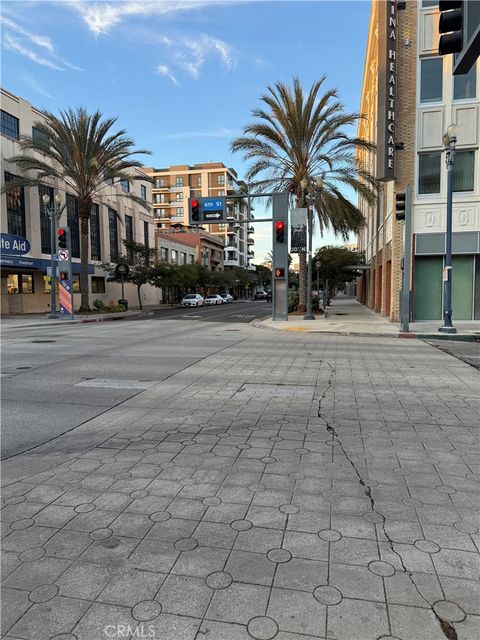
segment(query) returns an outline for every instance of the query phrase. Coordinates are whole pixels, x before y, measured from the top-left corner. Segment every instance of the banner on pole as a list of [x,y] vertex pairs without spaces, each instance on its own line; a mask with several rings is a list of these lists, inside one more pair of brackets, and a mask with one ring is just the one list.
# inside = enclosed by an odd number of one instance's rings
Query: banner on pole
[[297,208],[292,210],[291,215],[291,244],[290,253],[296,253],[303,252],[307,250],[307,208]]

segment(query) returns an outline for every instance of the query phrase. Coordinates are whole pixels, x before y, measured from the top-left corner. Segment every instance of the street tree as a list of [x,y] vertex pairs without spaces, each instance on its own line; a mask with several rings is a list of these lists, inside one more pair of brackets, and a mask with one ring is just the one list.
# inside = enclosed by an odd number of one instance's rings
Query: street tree
[[[6,190],[21,186],[38,186],[46,177],[64,181],[69,191],[78,198],[80,230],[80,255],[81,263],[80,282],[81,298],[80,311],[89,311],[89,287],[88,270],[89,248],[89,224],[94,200],[103,196],[113,180],[136,180],[140,177],[133,172],[144,165],[133,157],[139,154],[150,154],[147,150],[134,149],[134,142],[123,129],[113,133],[116,118],[104,118],[99,110],[90,115],[84,107],[59,112],[59,117],[46,110],[41,111],[42,119],[34,123],[35,135],[22,135],[19,143],[22,154],[9,159],[22,172],[23,176],[7,183]],[[121,197],[133,200],[148,209],[147,202],[134,194],[121,192]],[[141,180],[150,180],[142,175]]]
[[[361,159],[362,154],[357,152],[373,150],[375,145],[348,132],[358,124],[359,114],[345,112],[344,106],[338,99],[338,91],[331,89],[320,95],[326,77],[314,82],[306,95],[299,80],[295,76],[292,88],[280,81],[267,88],[267,92],[260,98],[266,107],[252,109],[253,122],[244,127],[243,134],[231,143],[232,152],[241,152],[245,161],[253,161],[244,178],[254,191],[289,192],[294,196],[296,207],[304,205],[306,193],[301,184],[304,178],[307,182],[307,192],[311,193],[317,220],[321,233],[328,228],[345,239],[351,231],[359,230],[365,222],[362,213],[343,193],[346,188],[352,189],[370,204],[376,199],[376,182]],[[306,308],[306,251],[299,253],[300,277],[300,298],[299,309],[304,312]],[[323,176],[323,187],[319,190],[315,188],[316,178]]]
[[317,250],[313,258],[313,263],[320,262],[320,278],[323,288],[327,295],[327,302],[329,302],[335,290],[339,289],[343,289],[345,284],[352,281],[357,277],[358,273],[355,267],[364,263],[364,254],[350,250],[344,247],[332,246],[326,246]]
[[[120,257],[119,262],[124,262],[130,265],[130,269],[128,275],[124,277],[124,282],[129,282],[137,286],[137,295],[140,309],[143,308],[141,297],[141,287],[150,282],[155,277],[157,270],[155,258],[155,249],[147,246],[143,244],[124,240],[123,243],[126,250],[126,256]],[[108,280],[120,282],[122,278],[114,273],[114,265],[104,262],[103,267],[113,273]]]

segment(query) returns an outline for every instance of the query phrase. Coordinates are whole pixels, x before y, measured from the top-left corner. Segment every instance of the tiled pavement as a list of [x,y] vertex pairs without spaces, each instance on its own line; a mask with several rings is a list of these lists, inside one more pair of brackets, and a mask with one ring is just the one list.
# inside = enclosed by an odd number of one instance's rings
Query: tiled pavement
[[478,444],[479,374],[474,369],[418,341],[324,336],[274,335],[259,329],[248,340],[204,360],[193,379],[175,388],[175,375],[170,381],[173,398],[160,383],[124,404],[149,409],[142,418],[89,450],[72,451],[68,461],[3,488],[3,604],[2,631],[6,640],[101,640],[124,637],[148,637],[160,640],[315,640],[388,640],[473,640],[479,637],[480,538]]

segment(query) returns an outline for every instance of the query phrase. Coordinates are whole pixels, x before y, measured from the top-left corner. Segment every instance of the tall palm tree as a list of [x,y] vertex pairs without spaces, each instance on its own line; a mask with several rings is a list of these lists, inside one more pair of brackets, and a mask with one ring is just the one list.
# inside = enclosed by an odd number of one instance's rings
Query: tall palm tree
[[[83,107],[61,111],[58,117],[46,110],[41,111],[43,119],[34,123],[35,136],[23,135],[19,143],[22,154],[8,160],[16,165],[24,175],[7,183],[5,189],[11,189],[18,186],[38,186],[46,178],[52,178],[64,181],[68,190],[78,197],[78,205],[80,225],[80,247],[81,269],[80,279],[81,299],[80,311],[87,311],[89,307],[88,261],[89,257],[89,225],[94,199],[102,196],[113,180],[135,180],[141,178],[132,171],[144,165],[132,157],[138,154],[148,154],[150,151],[133,149],[134,142],[126,134],[125,130],[111,132],[117,118],[103,118],[102,114],[98,111],[90,115]],[[130,198],[148,208],[147,202],[134,194],[121,192],[122,197]],[[141,176],[142,180],[150,180],[145,176]]]
[[[335,90],[328,90],[320,96],[320,90],[325,80],[325,76],[312,85],[306,96],[299,79],[295,76],[292,89],[281,81],[267,87],[267,93],[260,98],[267,108],[253,109],[251,113],[256,120],[243,128],[243,135],[231,142],[231,151],[242,152],[244,159],[253,161],[244,178],[257,191],[270,191],[289,192],[295,197],[297,207],[304,204],[306,192],[301,187],[302,180],[306,178],[308,185],[307,190],[314,198],[314,208],[321,233],[328,227],[346,239],[350,231],[357,231],[364,223],[364,218],[360,210],[341,191],[346,188],[352,188],[370,203],[374,201],[376,193],[376,182],[365,166],[361,165],[356,153],[360,150],[374,150],[374,145],[365,140],[349,135],[348,129],[356,125],[360,116],[355,113],[346,113]],[[299,256],[300,270],[300,311],[306,311],[306,252],[301,252]],[[315,179],[320,176],[324,177],[322,189],[315,189]]]

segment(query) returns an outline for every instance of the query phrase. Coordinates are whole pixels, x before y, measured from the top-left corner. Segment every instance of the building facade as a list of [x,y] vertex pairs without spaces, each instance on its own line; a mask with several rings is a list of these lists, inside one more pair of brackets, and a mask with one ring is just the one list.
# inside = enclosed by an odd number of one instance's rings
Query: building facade
[[203,266],[212,271],[223,271],[224,267],[224,253],[225,245],[222,237],[201,230],[189,231],[184,228],[175,230],[173,228],[169,230],[157,230],[157,242],[158,260],[180,265],[196,263]]
[[[246,189],[246,184],[239,180],[235,171],[220,162],[189,165],[177,165],[161,169],[149,167],[143,170],[153,179],[152,191],[155,222],[159,230],[168,229],[177,225],[188,226],[188,198],[197,197],[232,196]],[[209,225],[208,230],[211,234],[221,237],[224,242],[224,268],[236,267],[253,268],[252,263],[255,256],[253,247],[254,243],[254,227],[250,224],[240,224],[227,223],[221,224]],[[247,201],[237,199],[229,202],[227,218],[246,219],[252,218],[251,209],[248,216],[249,207]]]
[[376,143],[377,151],[357,154],[359,162],[364,163],[380,181],[377,204],[372,207],[360,199],[359,205],[364,213],[366,223],[358,238],[359,251],[364,251],[369,268],[357,283],[357,296],[360,301],[393,321],[399,321],[403,250],[404,246],[403,223],[395,220],[395,196],[408,186],[412,187],[412,236],[405,239],[412,247],[411,278],[411,317],[414,321],[441,319],[443,290],[442,273],[444,263],[446,218],[446,169],[443,136],[451,122],[458,126],[454,173],[452,291],[453,321],[480,319],[480,229],[479,86],[480,82],[478,61],[468,75],[453,77],[451,56],[438,57],[438,2],[427,0],[402,2],[373,0],[372,4],[361,98],[360,111],[365,117],[359,124],[358,135]]
[[[67,204],[57,225],[70,228],[74,295],[74,309],[78,309],[80,302],[80,235],[77,200],[63,181],[47,179],[40,187],[18,188],[1,196],[1,226],[2,240],[13,235],[28,240],[30,250],[22,255],[1,255],[1,291],[2,313],[18,314],[40,312],[48,312],[50,308],[50,279],[47,273],[51,258],[50,219],[42,199],[46,193],[54,203],[54,193],[60,194],[62,204]],[[106,184],[104,191],[94,204],[90,223],[90,259],[89,263],[90,285],[90,302],[98,298],[105,304],[116,303],[121,297],[121,284],[107,281],[109,271],[101,265],[114,264],[126,253],[122,241],[131,240],[151,246],[155,244],[155,226],[152,211],[122,195],[128,192],[136,194],[151,203],[151,183],[144,173],[137,171],[139,179],[113,184]],[[8,159],[20,153],[18,142],[22,134],[35,135],[35,122],[41,120],[41,113],[27,101],[1,89],[1,122],[2,186],[19,173],[15,165],[11,164]],[[156,304],[159,299],[159,291],[146,284],[141,291],[144,304]],[[125,284],[125,297],[134,308],[138,304],[137,293],[135,285]]]

